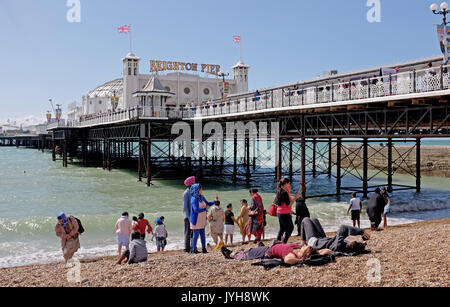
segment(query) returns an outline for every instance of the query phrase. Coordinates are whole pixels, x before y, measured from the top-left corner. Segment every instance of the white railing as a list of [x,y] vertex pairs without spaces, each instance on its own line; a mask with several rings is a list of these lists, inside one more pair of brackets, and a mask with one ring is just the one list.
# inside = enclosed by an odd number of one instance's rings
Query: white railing
[[351,79],[347,82],[337,82],[335,83],[330,80],[327,84],[322,84],[315,86],[310,86],[303,88],[285,88],[267,91],[267,92],[248,95],[244,97],[225,102],[222,101],[217,103],[199,107],[195,113],[195,117],[234,114],[238,113],[293,106],[311,105],[334,102],[342,102],[363,99],[384,97],[450,89],[450,66],[443,66],[405,72],[395,74],[364,78],[360,78],[356,80]]
[[104,124],[128,121],[141,118],[183,119],[234,114],[263,110],[296,106],[311,105],[335,102],[343,102],[356,100],[434,91],[449,89],[450,77],[449,66],[439,67],[368,78],[364,78],[356,80],[351,79],[347,82],[328,82],[328,84],[319,84],[315,86],[309,86],[302,88],[284,88],[272,90],[262,93],[254,94],[227,101],[222,101],[204,106],[184,108],[136,107],[111,113],[86,116],[82,116],[79,121],[71,121],[66,124],[62,121],[48,124],[46,129],[54,129],[60,127],[86,127]]

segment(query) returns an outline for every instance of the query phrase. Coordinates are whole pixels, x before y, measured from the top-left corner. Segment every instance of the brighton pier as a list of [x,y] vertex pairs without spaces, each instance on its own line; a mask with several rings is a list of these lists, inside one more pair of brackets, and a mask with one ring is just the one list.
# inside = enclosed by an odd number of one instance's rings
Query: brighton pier
[[[376,171],[377,176],[384,176],[388,190],[412,189],[421,192],[421,139],[426,138],[450,138],[449,100],[450,96],[450,67],[442,65],[442,56],[342,74],[333,74],[308,81],[287,84],[213,100],[210,104],[185,107],[170,107],[165,105],[164,89],[158,88],[157,76],[153,77],[153,88],[132,93],[138,100],[137,106],[110,113],[80,118],[68,123],[57,122],[47,125],[48,134],[29,139],[0,137],[0,145],[25,146],[52,150],[53,160],[61,160],[64,166],[77,161],[85,166],[101,166],[106,170],[122,167],[136,168],[138,179],[150,186],[153,178],[173,178],[193,174],[203,178],[223,178],[233,182],[251,183],[260,176],[271,176],[278,180],[283,176],[299,178],[303,199],[325,196],[308,194],[307,185],[320,175],[335,179],[336,190],[326,195],[339,195],[357,191],[365,197],[376,185],[371,184],[374,175],[368,170],[374,155],[386,155],[387,167]],[[414,186],[395,184],[394,176],[400,167],[416,180]],[[410,150],[402,151],[415,156],[414,164],[396,151],[396,145],[399,141],[404,146],[410,146]],[[342,186],[344,176],[354,176],[360,180],[359,186]],[[273,165],[264,164],[274,156],[277,156]],[[384,150],[378,149],[380,143],[385,143]],[[263,129],[268,138],[260,138]],[[398,153],[393,160],[393,150]],[[357,158],[361,163],[351,163]]]

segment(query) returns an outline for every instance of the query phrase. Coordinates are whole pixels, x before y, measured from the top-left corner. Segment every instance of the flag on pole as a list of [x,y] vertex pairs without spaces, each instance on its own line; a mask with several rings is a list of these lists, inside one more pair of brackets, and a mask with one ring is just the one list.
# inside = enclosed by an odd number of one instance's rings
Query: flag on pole
[[125,25],[123,26],[119,28],[118,27],[118,32],[121,33],[129,34],[130,44],[130,53],[132,53],[132,40],[131,29],[131,25]]
[[128,34],[130,31],[131,33],[131,30],[130,25],[125,25],[119,28],[118,29],[119,33],[123,33]]
[[233,38],[234,42],[239,44],[240,48],[240,62],[242,62],[242,49],[241,36],[237,35],[233,36]]

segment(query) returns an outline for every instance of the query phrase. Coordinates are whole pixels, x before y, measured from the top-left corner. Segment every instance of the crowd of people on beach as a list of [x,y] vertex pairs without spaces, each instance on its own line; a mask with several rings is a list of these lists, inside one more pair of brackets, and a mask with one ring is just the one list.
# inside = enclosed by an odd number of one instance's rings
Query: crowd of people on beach
[[[205,230],[209,222],[209,233],[215,245],[214,249],[220,249],[225,258],[242,260],[265,259],[281,259],[284,263],[293,265],[314,255],[321,256],[332,255],[337,253],[354,254],[363,253],[370,237],[366,231],[360,228],[360,216],[362,212],[362,200],[353,192],[347,211],[353,222],[353,226],[341,225],[335,237],[327,237],[318,219],[311,217],[304,200],[298,192],[293,197],[290,179],[284,178],[278,182],[276,198],[269,209],[265,210],[263,201],[256,188],[249,189],[250,202],[243,198],[240,202],[241,206],[236,217],[231,202],[223,209],[217,193],[215,200],[209,202],[205,198],[201,184],[197,183],[193,175],[184,181],[185,189],[182,197],[184,217],[184,253],[199,254],[197,243],[200,238],[202,253],[207,254],[206,235]],[[168,233],[164,224],[165,216],[157,217],[155,230],[142,213],[129,219],[129,213],[124,211],[115,226],[119,258],[116,264],[147,262],[148,252],[146,234],[152,235],[151,242],[155,239],[157,252],[163,252],[167,244]],[[69,261],[80,247],[79,235],[84,232],[80,219],[61,213],[57,217],[58,222],[55,226],[56,235],[60,237],[64,260]],[[367,211],[372,231],[380,230],[379,226],[384,218],[384,228],[387,228],[387,217],[390,212],[391,200],[385,188],[376,188],[368,201]],[[267,223],[266,214],[278,218],[279,230],[276,238],[270,246],[265,246],[263,242]],[[237,224],[244,245],[253,241],[258,247],[234,253],[226,247],[233,246],[234,232]],[[294,215],[301,244],[289,244],[288,242],[294,230],[293,214]],[[360,235],[363,241],[346,242],[346,237]]]

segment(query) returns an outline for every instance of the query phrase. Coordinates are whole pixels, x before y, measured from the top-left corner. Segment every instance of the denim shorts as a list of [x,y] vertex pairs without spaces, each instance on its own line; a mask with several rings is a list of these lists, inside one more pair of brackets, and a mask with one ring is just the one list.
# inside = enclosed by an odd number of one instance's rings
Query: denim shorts
[[160,238],[157,237],[156,240],[156,244],[157,248],[164,248],[166,244],[166,242],[165,238],[162,237]]

